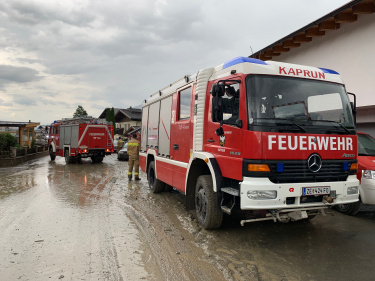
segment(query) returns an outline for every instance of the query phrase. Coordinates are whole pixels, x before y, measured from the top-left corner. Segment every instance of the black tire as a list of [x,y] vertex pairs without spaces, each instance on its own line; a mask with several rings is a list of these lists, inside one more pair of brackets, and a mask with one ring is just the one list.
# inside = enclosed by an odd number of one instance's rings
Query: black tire
[[167,192],[172,192],[173,188],[171,185],[165,184],[165,186],[164,191]]
[[56,158],[56,156],[54,152],[53,151],[52,147],[50,147],[49,150],[50,157],[51,161],[54,161]]
[[101,163],[103,161],[103,157],[101,156],[92,156],[91,159],[93,163]]
[[155,167],[155,162],[153,161],[151,162],[150,162],[147,175],[148,177],[148,182],[150,190],[154,193],[159,193],[165,190],[165,183],[161,181],[156,178]]
[[65,158],[65,160],[66,164],[70,164],[71,162],[71,156],[68,154],[70,154],[68,149],[66,149],[64,154]]
[[356,215],[358,212],[360,208],[361,203],[359,200],[358,202],[347,204],[336,205],[335,208],[340,212],[347,215]]
[[195,198],[196,214],[198,220],[204,229],[209,230],[215,229],[220,227],[222,223],[223,219],[223,214],[218,203],[218,197],[217,193],[213,191],[213,186],[212,179],[211,175],[203,175],[199,176],[196,184]]

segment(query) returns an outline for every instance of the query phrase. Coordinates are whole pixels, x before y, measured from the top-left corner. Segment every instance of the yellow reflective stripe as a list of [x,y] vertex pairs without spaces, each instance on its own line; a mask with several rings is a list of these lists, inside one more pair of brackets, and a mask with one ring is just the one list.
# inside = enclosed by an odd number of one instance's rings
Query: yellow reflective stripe
[[132,173],[130,172],[128,172],[128,175],[132,175]]
[[140,174],[138,173],[134,173],[135,176],[138,176]]
[[128,146],[139,146],[139,143],[128,143]]

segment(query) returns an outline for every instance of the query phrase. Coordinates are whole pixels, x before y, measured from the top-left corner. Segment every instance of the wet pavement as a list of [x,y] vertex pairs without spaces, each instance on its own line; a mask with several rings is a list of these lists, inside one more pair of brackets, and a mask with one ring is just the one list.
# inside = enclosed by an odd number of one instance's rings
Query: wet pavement
[[375,240],[375,207],[364,206],[356,217],[351,217],[333,211],[325,217],[320,216],[306,222],[283,223],[264,222],[250,223],[241,228],[238,220],[226,217],[222,228],[214,231],[203,230],[198,224],[192,212],[188,212],[183,208],[184,197],[177,191],[153,194],[147,188],[146,176],[141,172],[141,182],[127,181],[127,162],[118,162],[116,154],[105,158],[103,163],[94,164],[89,160],[83,160],[81,164],[66,165],[64,159],[59,157],[52,163],[47,156],[17,167],[0,168],[0,280],[374,280]]

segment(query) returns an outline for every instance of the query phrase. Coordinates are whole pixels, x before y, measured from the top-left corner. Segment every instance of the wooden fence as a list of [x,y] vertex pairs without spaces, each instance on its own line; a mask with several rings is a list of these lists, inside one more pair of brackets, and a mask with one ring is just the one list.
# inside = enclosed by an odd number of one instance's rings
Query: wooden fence
[[27,147],[16,149],[18,148],[11,148],[10,151],[0,151],[0,166],[4,167],[17,165],[24,162],[44,156],[48,155],[48,145],[37,145],[39,146],[35,146],[32,148],[27,148]]

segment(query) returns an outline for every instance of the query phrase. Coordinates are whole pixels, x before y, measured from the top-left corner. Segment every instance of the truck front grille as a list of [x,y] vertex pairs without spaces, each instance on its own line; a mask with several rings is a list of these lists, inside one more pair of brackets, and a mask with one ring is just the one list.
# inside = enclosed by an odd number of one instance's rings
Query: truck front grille
[[[322,164],[321,169],[317,172],[310,171],[307,164],[307,160],[267,160],[263,161],[255,160],[251,160],[243,159],[243,176],[250,177],[268,177],[272,183],[286,183],[321,182],[346,181],[348,176],[356,174],[356,170],[344,170],[344,162],[348,163],[349,168],[352,163],[358,162],[354,159],[346,160],[322,160]],[[270,167],[270,172],[249,172],[247,168],[248,164],[266,164]],[[277,167],[278,162],[283,164],[283,171],[278,172]]]
[[321,169],[317,172],[310,171],[307,165],[306,161],[283,161],[284,165],[284,172],[277,172],[277,163],[276,161],[272,163],[270,160],[268,164],[271,170],[269,178],[273,183],[286,183],[309,182],[320,182],[341,181],[345,181],[350,173],[349,171],[344,171],[343,167],[343,163],[350,161],[340,160],[323,160]]

